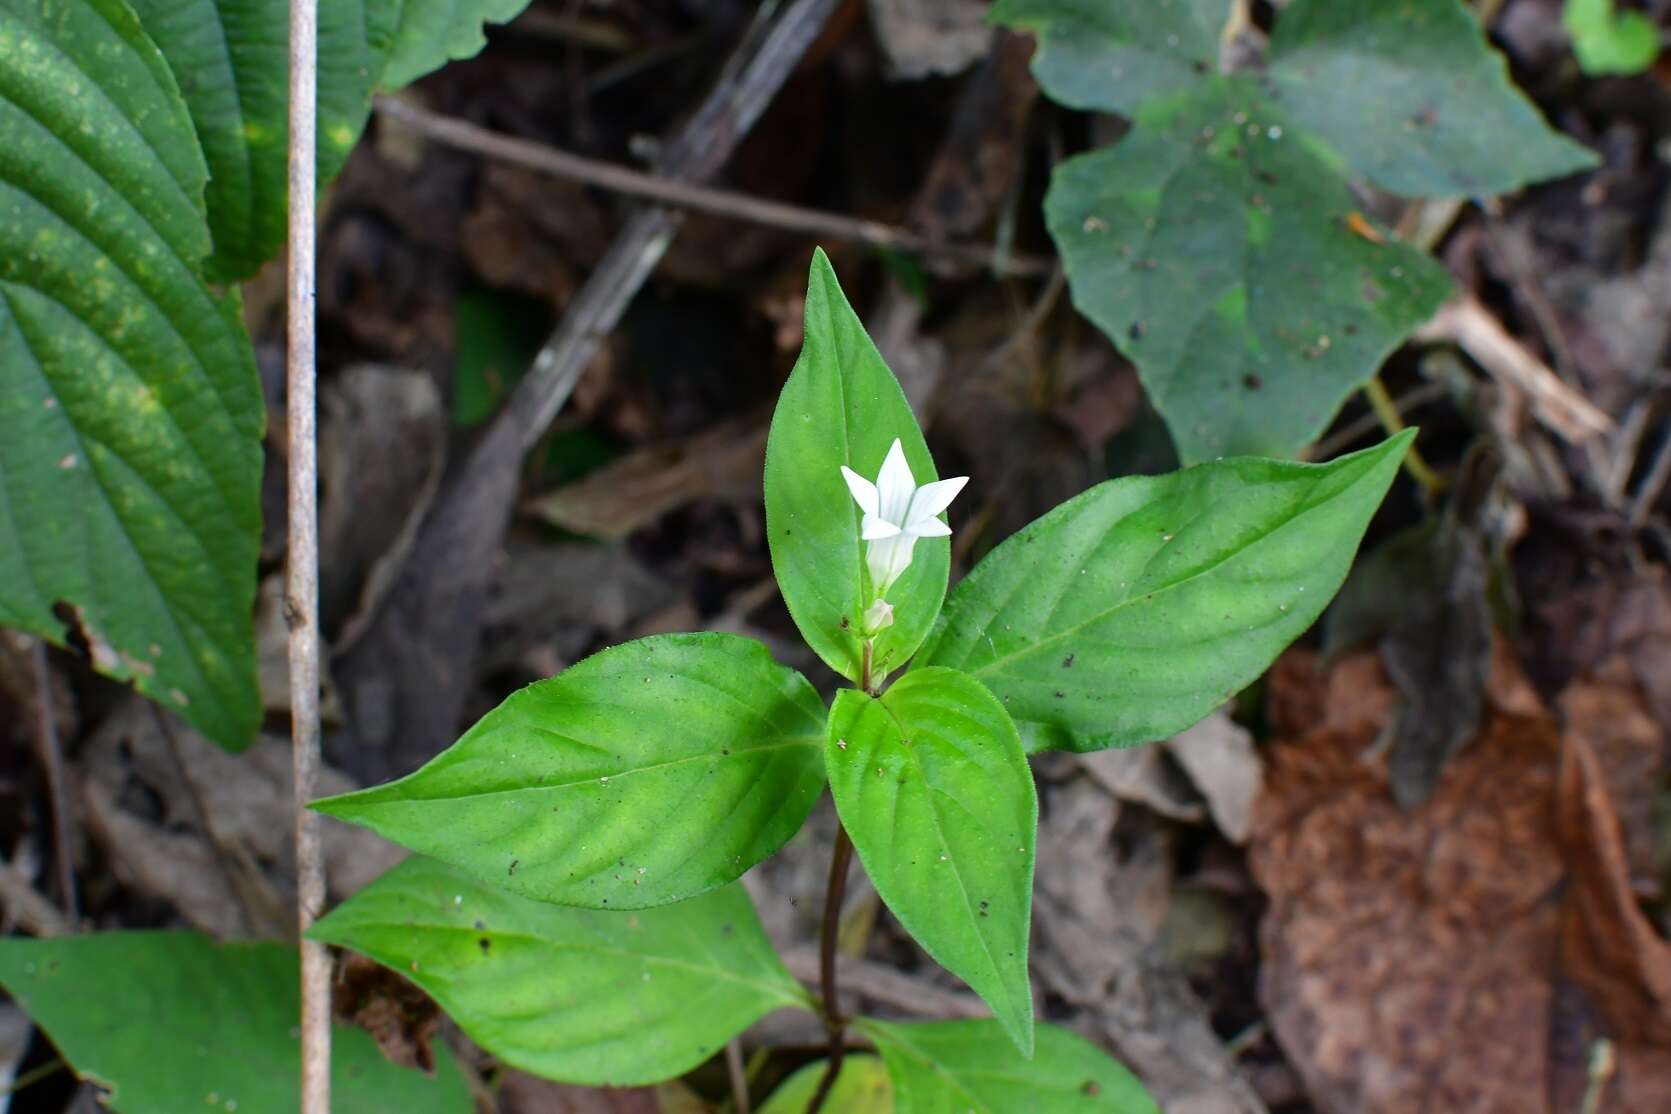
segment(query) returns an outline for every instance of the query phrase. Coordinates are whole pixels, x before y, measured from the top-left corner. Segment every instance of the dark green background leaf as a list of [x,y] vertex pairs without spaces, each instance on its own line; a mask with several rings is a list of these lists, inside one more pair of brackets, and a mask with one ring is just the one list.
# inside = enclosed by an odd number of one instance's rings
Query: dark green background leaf
[[1377,243],[1354,233],[1347,222],[1357,207],[1344,182],[1248,80],[1213,78],[1182,96],[1148,104],[1137,116],[1133,133],[1116,146],[1070,159],[1056,168],[1045,206],[1050,231],[1063,255],[1075,304],[1134,361],[1155,405],[1164,415],[1185,463],[1233,455],[1292,456],[1326,427],[1342,403],[1415,326],[1427,319],[1449,291],[1449,279],[1433,259],[1393,240]]
[[383,54],[382,69],[374,87],[383,90],[399,89],[450,61],[474,56],[485,44],[483,23],[506,23],[528,6],[529,0],[365,0],[371,10],[368,19],[372,44]]
[[948,669],[924,668],[909,672],[877,699],[851,689],[839,692],[831,713],[825,758],[839,815],[877,891],[900,922],[933,958],[981,994],[1017,1046],[1030,1055],[1033,1042],[1033,1017],[1027,962],[1038,805],[1032,777],[1014,725],[994,696],[971,677]]
[[1537,111],[1509,82],[1505,61],[1487,46],[1478,24],[1458,0],[1296,0],[1282,11],[1271,40],[1269,75],[1291,119],[1327,139],[1357,172],[1392,192],[1423,196],[1480,196],[1494,194],[1597,165],[1591,151],[1551,130]]
[[410,858],[315,924],[311,937],[364,953],[426,989],[473,1040],[511,1065],[550,1078],[577,1083],[627,1085],[670,1079],[702,1062],[753,1021],[779,1006],[807,1006],[807,996],[778,960],[741,885],[733,885],[676,905],[630,913],[570,909],[520,898],[431,860]]
[[677,901],[728,883],[781,846],[800,828],[822,788],[823,705],[805,677],[772,661],[764,646],[737,635],[708,633],[650,637],[610,648],[511,696],[447,750],[413,774],[392,783],[320,801],[314,807],[534,899],[592,908],[631,909]]
[[903,1114],[1064,1114],[1160,1114],[1160,1108],[1128,1070],[1076,1034],[1049,1024],[1038,1027],[1036,1052],[1030,1061],[1016,1057],[999,1027],[991,1021],[956,1021],[898,1025],[864,1018],[857,1026],[875,1041],[893,1077],[896,1107]]
[[1412,430],[1373,448],[1320,465],[1241,459],[1201,465],[1168,475],[1110,480],[1055,508],[994,549],[956,588],[919,662],[966,670],[991,688],[1017,723],[1029,751],[1051,747],[1079,750],[1132,745],[1170,736],[1200,719],[1256,677],[1316,618],[1341,584],[1364,532],[1414,435]]
[[[77,1073],[111,1089],[110,1107],[124,1114],[179,1114],[198,1111],[246,1114],[293,1114],[299,1107],[298,960],[295,949],[266,942],[219,944],[192,933],[121,932],[42,940],[0,939],[0,982],[49,1035]],[[466,1081],[446,1049],[438,1046],[435,1078],[388,1063],[365,1031],[336,1025],[332,1038],[332,1109],[340,1114],[467,1114],[473,1107]]]
[[[148,33],[165,55],[185,95],[211,174],[206,196],[215,249],[207,271],[218,282],[250,277],[285,241],[287,189],[288,0],[130,0]],[[318,175],[322,184],[334,177],[366,126],[372,91],[398,89],[452,59],[471,56],[483,46],[482,22],[510,20],[529,0],[328,0],[319,6]]]
[[1110,0],[999,0],[991,10],[990,20],[1035,33],[1039,40],[1031,66],[1040,85],[1053,100],[1070,107],[1132,115],[1146,99],[1184,91],[1217,67],[1220,35],[1230,14],[1230,0],[1155,0],[1141,3]]
[[[815,251],[808,280],[804,347],[777,405],[769,432],[764,478],[767,531],[773,564],[785,602],[805,641],[829,666],[851,680],[860,679],[861,643],[855,631],[870,597],[859,527],[861,514],[839,471],[844,464],[873,482],[894,439],[900,439],[915,481],[920,487],[938,478],[925,443],[901,389],[845,297],[826,255]],[[896,620],[876,638],[875,660],[881,673],[902,666],[927,633],[944,598],[949,568],[949,539],[927,538],[917,541],[911,565],[888,592]]]
[[171,707],[224,747],[240,748],[250,741],[259,722],[252,625],[259,524],[262,405],[255,368],[235,298],[218,298],[203,284],[198,266],[210,247],[201,204],[205,173],[184,104],[165,64],[128,8],[115,0],[0,0],[0,389],[0,621],[63,643],[66,624],[53,614],[59,601],[76,606],[97,667]]
[[[207,270],[218,281],[248,278],[283,244],[286,230],[288,103],[287,46],[289,4],[284,0],[129,0],[151,37],[163,52],[180,83],[212,175],[205,194],[216,248]],[[369,81],[381,61],[367,43],[363,0],[330,0],[320,6],[318,172],[321,183],[334,177],[363,128],[369,113]]]

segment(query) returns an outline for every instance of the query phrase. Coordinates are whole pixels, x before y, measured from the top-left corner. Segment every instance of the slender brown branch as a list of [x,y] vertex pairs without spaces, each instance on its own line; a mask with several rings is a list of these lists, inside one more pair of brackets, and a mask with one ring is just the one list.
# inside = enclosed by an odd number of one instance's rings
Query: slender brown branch
[[515,137],[496,133],[468,122],[442,116],[387,96],[376,100],[377,114],[445,145],[549,175],[575,181],[655,203],[760,225],[809,236],[849,241],[992,269],[1002,273],[1023,276],[1050,273],[1052,261],[1033,257],[1003,255],[987,245],[940,242],[899,227],[650,174]]
[[318,818],[305,807],[315,793],[320,763],[316,389],[316,153],[318,0],[291,0],[289,24],[287,358],[288,483],[288,530],[286,595],[293,753],[298,933],[300,937],[301,1114],[330,1114],[330,957],[324,945],[305,938],[326,900],[325,870]]
[[55,715],[50,671],[45,642],[35,639],[31,654],[36,687],[36,739],[38,754],[45,773],[52,816],[54,855],[57,876],[58,898],[70,923],[79,919],[78,900],[73,865],[73,852],[68,793],[61,746]]
[[727,1043],[725,1050],[725,1058],[732,1094],[732,1108],[735,1114],[751,1114],[751,1108],[748,1078],[742,1058],[740,1039],[734,1038]]
[[854,846],[844,827],[838,821],[836,842],[832,856],[820,937],[820,983],[824,1020],[829,1036],[829,1048],[826,1067],[806,1114],[817,1114],[825,1102],[839,1072],[844,1055],[847,1019],[841,1013],[838,996],[837,969],[837,948],[843,899]]

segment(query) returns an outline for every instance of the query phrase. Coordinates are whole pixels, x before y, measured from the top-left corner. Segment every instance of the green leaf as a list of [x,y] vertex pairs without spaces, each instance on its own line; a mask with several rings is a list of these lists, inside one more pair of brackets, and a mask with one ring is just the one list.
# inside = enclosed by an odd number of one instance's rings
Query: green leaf
[[[77,1074],[108,1091],[107,1105],[123,1114],[180,1114],[187,1111],[292,1114],[299,1108],[298,959],[295,949],[265,942],[217,943],[192,933],[120,932],[42,940],[0,939],[0,983],[47,1033]],[[468,1114],[473,1105],[461,1070],[444,1047],[438,1047],[435,1078],[388,1063],[365,1031],[338,1025],[332,1035],[332,1109],[340,1114]]]
[[[179,79],[211,172],[206,197],[216,250],[207,269],[220,282],[250,277],[284,243],[286,232],[288,104],[287,45],[289,4],[284,0],[128,0]],[[369,112],[369,80],[380,60],[367,44],[362,0],[331,0],[321,6],[319,30],[318,176],[323,183],[335,176],[363,128]]]
[[475,56],[486,43],[482,24],[508,22],[528,6],[529,0],[365,0],[372,10],[367,22],[373,25],[372,43],[380,48],[384,58],[377,88],[384,90],[398,89],[451,61]]
[[773,662],[763,645],[736,635],[708,633],[658,636],[616,645],[510,697],[443,753],[400,781],[315,802],[317,810],[371,829],[389,840],[456,865],[507,890],[543,901],[593,908],[635,909],[678,901],[729,883],[784,844],[803,824],[822,787],[823,706],[803,676]]
[[958,586],[918,663],[962,669],[987,684],[1014,718],[1030,751],[1054,747],[1082,751],[1141,743],[1171,736],[1201,718],[1255,678],[1318,617],[1343,580],[1365,530],[1415,433],[1408,430],[1379,446],[1320,465],[1235,458],[1169,474],[1108,481],[1057,507],[998,546]]
[[[894,1114],[891,1078],[883,1061],[874,1055],[850,1055],[843,1057],[841,1069],[822,1107],[823,1114]],[[797,1071],[779,1086],[759,1110],[759,1114],[805,1114],[827,1066],[827,1061],[820,1060],[809,1064]]]
[[[932,459],[904,395],[843,293],[830,263],[820,248],[813,256],[805,305],[805,339],[802,352],[782,392],[769,430],[764,477],[767,532],[773,565],[785,603],[807,644],[834,670],[851,680],[860,680],[862,648],[856,629],[872,597],[859,530],[861,514],[840,473],[843,464],[874,481],[893,440],[899,438],[917,485],[938,479]],[[888,593],[895,621],[875,638],[874,677],[903,665],[929,630],[943,600],[949,573],[949,541],[944,537],[918,540],[911,564]]]
[[1138,114],[1132,134],[1117,146],[1069,159],[1055,170],[1045,205],[1048,226],[1064,258],[1075,304],[1133,360],[1156,407],[1163,413],[1185,463],[1231,455],[1291,456],[1326,427],[1340,406],[1414,327],[1427,319],[1449,291],[1448,277],[1433,259],[1389,238],[1378,243],[1356,231],[1362,219],[1343,180],[1247,80],[1213,78],[1186,95],[1151,103]]
[[1478,196],[1505,192],[1534,181],[1565,175],[1598,164],[1592,152],[1551,130],[1532,105],[1510,84],[1504,60],[1488,48],[1478,25],[1459,0],[1295,0],[1281,14],[1271,40],[1269,76],[1292,120],[1325,137],[1356,171],[1390,192],[1424,196]]
[[1037,1031],[1037,1051],[1030,1061],[1017,1060],[998,1026],[988,1021],[955,1021],[900,1025],[862,1018],[856,1026],[877,1044],[892,1077],[898,1114],[1008,1114],[1024,1110],[1032,1114],[1160,1114],[1160,1108],[1127,1069],[1079,1036],[1058,1027],[1044,1024]]
[[520,898],[434,861],[412,857],[316,923],[309,936],[358,951],[409,978],[432,996],[473,1040],[512,1066],[556,1080],[597,1085],[632,1085],[672,1078],[702,1062],[759,1017],[779,1007],[808,1005],[807,995],[778,961],[740,884],[672,906],[629,914],[565,908]]
[[54,605],[74,607],[96,668],[171,706],[219,744],[235,750],[249,743],[259,722],[252,625],[259,526],[262,406],[253,358],[234,297],[218,298],[204,285],[198,266],[210,247],[201,206],[205,172],[184,104],[166,65],[125,4],[110,0],[0,0],[0,621],[63,643],[68,636]]
[[1027,961],[1037,816],[1035,786],[1013,722],[993,695],[969,676],[944,668],[919,668],[905,675],[878,699],[850,689],[839,692],[830,716],[825,759],[840,818],[877,890],[899,921],[936,961],[960,977],[986,1000],[1010,1037],[1026,1056],[1033,1049],[1033,1017]]
[[1572,37],[1575,54],[1584,73],[1594,76],[1616,74],[1624,75],[1640,73],[1652,66],[1659,53],[1659,34],[1655,23],[1643,12],[1631,10],[1617,11],[1612,0],[1566,0],[1562,12],[1562,22]]
[[1186,90],[1217,65],[1220,36],[1229,16],[1230,0],[1168,0],[1164,3],[1113,2],[1108,0],[998,0],[988,19],[1036,34],[1038,41],[1031,68],[1041,87],[1054,101],[1074,108],[1112,112],[1130,116],[1145,100]]
[[[179,80],[211,172],[206,201],[216,249],[207,270],[216,281],[237,281],[251,276],[284,243],[287,217],[288,1],[284,0],[129,0]],[[507,20],[522,10],[529,0],[329,0],[319,6],[317,178],[323,185],[336,175],[366,126],[373,89],[396,90],[454,58],[472,56],[483,46],[482,22]]]

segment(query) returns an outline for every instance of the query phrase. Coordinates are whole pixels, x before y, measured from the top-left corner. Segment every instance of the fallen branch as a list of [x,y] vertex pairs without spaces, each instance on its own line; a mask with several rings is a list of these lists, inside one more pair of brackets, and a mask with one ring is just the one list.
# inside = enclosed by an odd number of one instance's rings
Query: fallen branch
[[1554,371],[1518,342],[1478,301],[1466,295],[1446,303],[1414,337],[1423,342],[1453,342],[1499,382],[1527,396],[1537,419],[1561,438],[1576,445],[1613,430],[1614,421],[1556,375]]
[[1006,256],[985,245],[937,241],[891,225],[785,203],[655,175],[576,154],[528,140],[497,133],[471,123],[439,115],[392,97],[379,97],[375,105],[377,114],[433,141],[522,168],[668,206],[741,221],[813,237],[856,242],[934,258],[985,267],[1002,274],[1026,276],[1049,274],[1053,262],[1042,258]]

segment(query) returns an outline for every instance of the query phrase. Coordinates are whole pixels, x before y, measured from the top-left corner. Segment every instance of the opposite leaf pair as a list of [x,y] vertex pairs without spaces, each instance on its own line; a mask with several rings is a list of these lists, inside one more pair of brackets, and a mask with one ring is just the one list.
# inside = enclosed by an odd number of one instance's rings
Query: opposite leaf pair
[[[1190,725],[1254,678],[1312,622],[1340,584],[1367,522],[1396,470],[1410,435],[1326,465],[1231,459],[1166,476],[1111,480],[1060,506],[996,548],[946,597],[950,532],[936,518],[960,481],[939,481],[908,404],[819,253],[812,262],[804,349],[774,415],[766,459],[767,534],[783,600],[809,646],[859,688],[839,693],[827,714],[813,686],[749,639],[719,633],[658,636],[618,645],[512,696],[444,753],[407,779],[319,803],[321,810],[368,827],[465,872],[428,887],[453,899],[408,895],[371,919],[399,932],[345,931],[427,865],[390,875],[320,924],[320,937],[363,950],[429,986],[467,1032],[508,1059],[556,1078],[603,1083],[666,1077],[691,1067],[766,1009],[810,1001],[778,967],[762,975],[758,928],[735,879],[782,846],[803,824],[827,777],[842,821],[885,903],[924,949],[983,996],[1024,1056],[1035,1050],[1026,958],[1038,807],[1025,753],[1053,746],[1084,750],[1162,738]],[[582,1043],[571,977],[524,952],[546,930],[617,973],[608,980],[629,1007],[605,1027],[622,1045],[618,1061]],[[630,943],[655,925],[674,965],[738,1003],[762,987],[756,1010],[679,1012],[677,1028],[656,1036],[657,966]],[[551,984],[516,997],[513,1037],[491,987],[542,970]],[[490,930],[512,914],[547,927],[501,941]],[[939,1109],[919,1086],[900,1111]],[[892,608],[891,624],[864,622],[878,598]],[[713,946],[716,901],[732,945]],[[861,1027],[896,1065],[880,1026]],[[495,908],[493,917],[458,919],[473,907]]]

